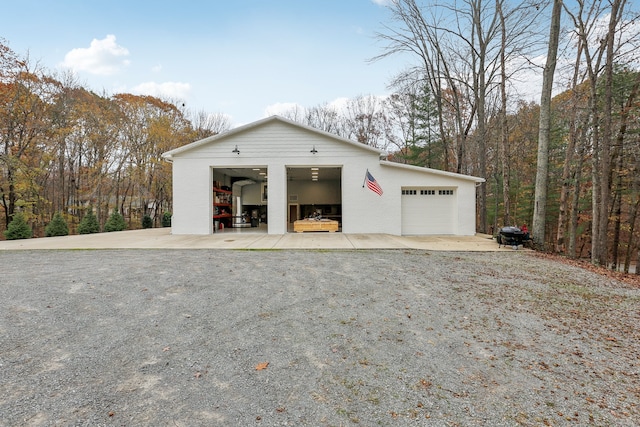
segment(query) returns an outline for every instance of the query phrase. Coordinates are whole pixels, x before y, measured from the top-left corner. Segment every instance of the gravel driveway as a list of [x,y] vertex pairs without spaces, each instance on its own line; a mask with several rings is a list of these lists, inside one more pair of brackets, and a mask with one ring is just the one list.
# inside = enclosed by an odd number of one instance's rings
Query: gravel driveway
[[633,426],[640,425],[640,290],[597,274],[521,251],[484,253],[432,252],[418,250],[324,251],[119,250],[92,251],[0,251],[0,424],[10,426],[285,426],[527,426],[562,425]]

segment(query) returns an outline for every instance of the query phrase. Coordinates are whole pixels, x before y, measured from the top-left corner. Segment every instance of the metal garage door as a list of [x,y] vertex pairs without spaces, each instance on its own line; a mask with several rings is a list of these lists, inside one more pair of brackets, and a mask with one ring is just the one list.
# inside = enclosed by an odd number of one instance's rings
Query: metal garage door
[[457,213],[456,204],[457,197],[455,188],[411,187],[403,187],[401,203],[402,205],[402,235],[424,235],[455,234],[456,230]]

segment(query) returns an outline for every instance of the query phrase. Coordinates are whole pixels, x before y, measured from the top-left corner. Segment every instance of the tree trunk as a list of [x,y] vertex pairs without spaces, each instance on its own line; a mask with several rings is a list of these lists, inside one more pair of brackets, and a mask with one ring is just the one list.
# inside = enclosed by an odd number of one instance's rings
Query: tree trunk
[[620,22],[623,6],[626,0],[614,0],[611,4],[611,9],[606,39],[606,60],[604,66],[605,73],[603,134],[600,142],[597,171],[593,172],[600,175],[599,196],[599,203],[596,207],[598,219],[597,223],[598,229],[595,229],[596,224],[594,223],[594,240],[592,246],[592,262],[598,265],[606,265],[608,257],[608,238],[609,214],[611,195],[611,159],[612,121],[613,77],[615,38],[617,24]]
[[565,154],[565,159],[561,181],[561,185],[558,220],[558,228],[556,238],[556,252],[561,253],[566,253],[566,244],[565,237],[567,225],[567,218],[568,204],[571,176],[571,171],[578,132],[576,124],[578,120],[578,96],[577,88],[580,69],[580,59],[582,52],[582,43],[578,39],[578,51],[576,55],[576,62],[574,66],[574,73],[572,79],[572,88],[571,115],[569,123],[569,139]]
[[619,259],[620,234],[621,228],[622,199],[622,178],[619,174],[616,183],[616,188],[614,198],[614,222],[612,242],[612,261],[611,269],[615,271],[618,269]]
[[586,145],[584,132],[582,132],[580,138],[578,141],[579,146],[578,151],[578,159],[573,180],[573,185],[574,189],[571,201],[570,219],[569,228],[569,240],[567,250],[567,255],[572,258],[576,258],[577,255],[576,250],[577,230],[579,215],[579,211],[581,188],[582,173],[584,162],[584,156]]
[[503,203],[503,224],[506,226],[511,225],[510,176],[510,163],[508,158],[509,148],[509,133],[507,115],[507,96],[506,87],[507,79],[505,54],[507,47],[507,31],[504,14],[502,8],[502,2],[498,0],[496,6],[499,14],[501,35],[500,70],[501,75],[500,88],[501,103],[500,114],[500,120],[501,126],[499,150],[500,157],[500,161],[502,165],[502,181]]
[[618,270],[619,258],[620,234],[622,223],[622,201],[624,188],[623,181],[623,166],[625,138],[627,131],[629,113],[635,102],[635,99],[640,88],[640,74],[636,74],[636,79],[624,105],[620,114],[620,126],[617,137],[613,156],[617,161],[617,174],[615,194],[614,223],[614,233],[612,243],[612,269]]
[[[634,170],[634,176],[631,193],[633,198],[635,198],[635,202],[631,205],[631,211],[629,215],[629,235],[625,257],[624,266],[624,272],[628,273],[630,268],[632,252],[635,247],[636,240],[634,237],[635,228],[638,212],[640,209],[640,156],[636,160],[636,164]],[[640,269],[640,265],[636,263],[636,274]]]
[[640,245],[636,245],[637,256],[636,257],[636,263],[635,267],[636,275],[639,275],[640,277]]
[[546,63],[543,74],[543,83],[540,108],[540,118],[538,148],[535,189],[534,214],[532,227],[533,239],[535,247],[540,250],[545,250],[546,201],[547,195],[548,164],[551,117],[551,98],[560,32],[560,22],[563,0],[554,0],[552,14],[549,37],[549,43]]

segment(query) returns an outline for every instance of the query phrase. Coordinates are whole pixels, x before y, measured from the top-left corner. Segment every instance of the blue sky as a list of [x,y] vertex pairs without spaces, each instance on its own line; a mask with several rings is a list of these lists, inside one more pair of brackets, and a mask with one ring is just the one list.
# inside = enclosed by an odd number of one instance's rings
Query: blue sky
[[382,0],[225,0],[194,1],[142,0],[20,0],[3,4],[3,22],[0,33],[12,50],[39,63],[48,70],[72,69],[85,86],[100,93],[104,90],[109,94],[124,92],[167,96],[184,101],[189,110],[227,113],[236,126],[263,118],[268,113],[278,112],[279,105],[293,103],[306,107],[367,94],[382,95],[389,93],[387,86],[392,77],[406,66],[402,58],[387,59],[371,64],[366,60],[380,53],[383,45],[374,36],[390,18]]

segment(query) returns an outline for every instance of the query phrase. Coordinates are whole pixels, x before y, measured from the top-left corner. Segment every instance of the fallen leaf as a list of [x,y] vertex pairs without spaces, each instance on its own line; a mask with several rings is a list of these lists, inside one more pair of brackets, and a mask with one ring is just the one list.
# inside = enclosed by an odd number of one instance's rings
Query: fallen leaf
[[617,342],[617,339],[614,337],[606,337],[606,341],[610,341]]
[[109,417],[113,417],[115,414],[116,413],[112,411],[111,410],[108,414]]
[[259,371],[267,368],[269,364],[269,362],[263,362],[256,365],[255,369]]
[[197,379],[201,377],[202,375],[202,373],[200,372],[196,372],[194,375],[195,378]]
[[169,351],[170,350],[170,346],[166,346],[168,347],[164,347],[162,351],[165,352]]

